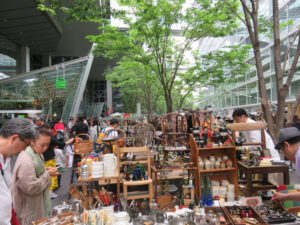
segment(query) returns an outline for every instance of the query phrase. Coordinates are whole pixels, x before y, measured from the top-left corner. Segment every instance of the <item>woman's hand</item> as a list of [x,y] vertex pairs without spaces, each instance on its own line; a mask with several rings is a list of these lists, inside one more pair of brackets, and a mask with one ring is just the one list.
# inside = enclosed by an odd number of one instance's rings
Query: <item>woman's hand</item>
[[288,194],[276,192],[273,196],[271,200],[274,201],[283,201],[288,200],[287,197],[288,199]]
[[62,173],[58,173],[57,170],[57,168],[47,167],[46,170],[49,174],[51,176],[57,176],[61,174]]

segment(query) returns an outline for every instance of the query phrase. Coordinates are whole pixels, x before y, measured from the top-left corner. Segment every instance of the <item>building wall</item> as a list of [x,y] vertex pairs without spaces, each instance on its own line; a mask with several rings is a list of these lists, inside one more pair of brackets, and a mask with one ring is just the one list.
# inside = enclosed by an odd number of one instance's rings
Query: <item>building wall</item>
[[[204,108],[205,106],[210,105],[215,109],[230,109],[238,106],[243,107],[247,106],[252,107],[257,107],[260,103],[260,99],[258,91],[257,77],[254,57],[252,52],[250,52],[250,56],[247,62],[251,65],[248,71],[245,75],[239,75],[236,82],[231,84],[225,85],[225,84],[215,88],[210,87],[206,94],[205,98],[200,102],[200,106]],[[294,0],[288,1],[281,1],[280,18],[280,23],[285,23],[291,19],[294,23],[283,28],[282,27],[280,34],[281,38],[282,60],[284,59],[284,55],[289,43],[293,38],[293,34],[299,29],[300,21],[300,1]],[[261,39],[261,50],[264,73],[267,90],[267,94],[270,101],[276,103],[277,99],[275,73],[273,53],[273,40],[262,36]],[[243,45],[251,43],[245,26],[241,26],[236,31],[234,35],[226,38],[227,43]],[[287,96],[287,102],[294,100],[297,93],[300,89],[300,62],[298,62],[298,66],[295,72],[293,80]],[[297,46],[298,38],[297,39],[292,47],[288,57],[284,82],[287,76],[287,70],[290,68],[295,52]],[[270,0],[261,1],[261,13],[263,13],[271,18],[270,4]]]

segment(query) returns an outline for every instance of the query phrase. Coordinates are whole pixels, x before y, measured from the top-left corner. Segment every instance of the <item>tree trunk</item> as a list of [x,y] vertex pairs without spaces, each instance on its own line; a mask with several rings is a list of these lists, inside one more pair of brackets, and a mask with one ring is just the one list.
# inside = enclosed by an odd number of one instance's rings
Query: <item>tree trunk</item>
[[255,40],[253,40],[253,47],[256,63],[257,72],[258,78],[258,85],[261,101],[261,105],[264,115],[264,117],[268,125],[268,131],[273,140],[275,141],[276,139],[275,140],[274,124],[271,109],[270,111],[270,106],[268,102],[266,87],[264,78],[262,62],[258,38]]
[[169,90],[165,87],[164,88],[164,96],[167,108],[167,113],[169,113],[173,112],[173,107],[172,103],[173,105],[172,100],[171,91]]
[[279,16],[279,11],[278,0],[273,0],[273,24],[274,46],[274,57],[275,71],[276,77],[277,99],[277,110],[275,119],[276,123],[276,126],[274,130],[274,134],[275,138],[273,138],[274,141],[277,140],[277,135],[280,129],[282,129],[284,124],[285,99],[287,93],[287,89],[283,87],[283,75],[284,71],[282,70],[281,63],[281,58],[280,37]]
[[272,115],[268,101],[266,87],[264,77],[262,62],[260,50],[259,38],[259,34],[258,29],[259,29],[258,16],[258,6],[255,4],[258,4],[258,1],[251,0],[252,10],[251,10],[247,7],[246,2],[245,0],[240,0],[243,6],[243,10],[245,15],[245,21],[250,37],[255,57],[256,65],[258,80],[258,87],[260,95],[261,101],[261,105],[264,115],[264,117],[268,125],[268,131],[273,140],[277,140],[275,138],[274,127],[273,123],[274,124]]

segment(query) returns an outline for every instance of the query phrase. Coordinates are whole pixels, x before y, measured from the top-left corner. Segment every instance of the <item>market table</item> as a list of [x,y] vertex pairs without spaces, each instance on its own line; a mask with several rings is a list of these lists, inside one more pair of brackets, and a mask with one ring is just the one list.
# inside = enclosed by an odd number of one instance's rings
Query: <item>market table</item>
[[85,183],[98,182],[98,184],[102,186],[105,185],[113,184],[117,184],[117,197],[119,200],[120,186],[120,176],[118,172],[117,172],[115,176],[107,177],[94,178],[90,177],[86,179],[82,179],[81,176],[78,177],[77,182],[80,183]]
[[[268,182],[268,174],[271,173],[283,173],[284,180],[284,184],[288,185],[290,183],[289,174],[289,166],[287,165],[280,165],[264,166],[260,166],[252,167],[245,165],[243,162],[239,161],[237,163],[238,169],[239,171],[245,174],[245,180],[239,180],[239,183],[246,183],[246,186],[240,184],[240,188],[245,192],[246,196],[251,196],[257,192],[258,191],[265,190],[276,189],[276,185],[273,184]],[[263,176],[263,180],[253,181],[252,178],[252,174],[262,174]],[[253,184],[259,184],[262,183],[261,185],[253,186]]]

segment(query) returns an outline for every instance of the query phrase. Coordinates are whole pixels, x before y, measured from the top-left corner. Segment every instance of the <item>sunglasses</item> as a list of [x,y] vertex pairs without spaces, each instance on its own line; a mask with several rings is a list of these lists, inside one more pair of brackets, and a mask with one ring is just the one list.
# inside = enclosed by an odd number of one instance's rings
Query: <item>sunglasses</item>
[[25,144],[27,148],[29,146],[31,142],[30,141],[28,142],[20,135],[19,134],[19,138],[22,142],[26,143]]

